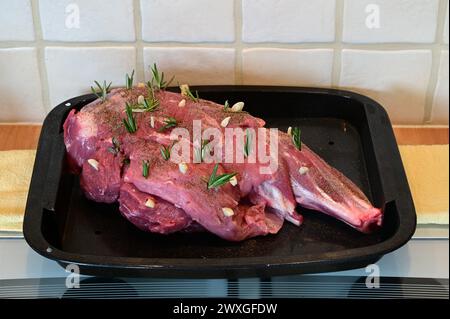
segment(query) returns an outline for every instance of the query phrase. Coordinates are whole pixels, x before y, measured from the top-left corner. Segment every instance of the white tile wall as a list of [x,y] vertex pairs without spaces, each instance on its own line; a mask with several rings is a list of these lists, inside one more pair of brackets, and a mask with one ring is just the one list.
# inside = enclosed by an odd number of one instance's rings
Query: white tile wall
[[234,0],[173,0],[169,1],[165,0],[141,0],[142,28],[143,41],[156,42],[170,41],[187,42],[232,42],[234,39]]
[[243,51],[243,83],[248,84],[271,85],[275,83],[278,85],[299,86],[330,86],[332,82],[333,54],[333,50],[329,49],[303,50],[256,48],[258,49],[248,49]]
[[34,31],[32,13],[30,0],[0,0],[0,41],[30,41],[34,40]]
[[130,72],[136,68],[135,62],[136,58],[135,47],[107,47],[99,48],[83,47],[75,48],[51,47],[45,49],[45,60],[47,71],[50,100],[51,105],[55,106],[69,98],[90,92],[90,87],[96,79],[101,83],[105,80],[113,82],[113,86],[125,86],[125,74]]
[[[149,65],[156,61],[167,76],[177,75],[177,81],[193,84],[248,84],[310,86],[348,88],[367,94],[385,105],[394,124],[448,124],[448,38],[449,0],[141,0],[0,0],[0,121],[39,121],[46,112],[65,99],[88,92],[93,80],[108,80],[123,86],[124,74],[136,68],[136,80],[149,79]],[[25,78],[33,85],[24,95],[15,83]],[[367,28],[366,21],[377,22],[371,19],[379,8],[380,28]],[[79,13],[79,29],[77,25],[77,13]]]
[[403,42],[422,43],[429,43],[434,42],[437,23],[439,0],[345,0],[344,15],[344,25],[343,38],[344,42],[363,43]]
[[133,13],[133,0],[128,0],[39,0],[39,8],[44,39],[56,41],[135,41],[135,33]]
[[242,0],[243,20],[243,33],[242,37],[244,42],[280,42],[285,43],[294,42],[332,42],[335,38],[335,0]]
[[386,108],[392,121],[401,124],[418,124],[423,122],[424,116],[426,95],[431,72],[432,55],[430,51],[426,50],[382,51],[348,50],[344,50],[342,54],[342,66],[340,82],[340,86],[352,89],[367,95],[378,101]]
[[437,85],[434,96],[432,118],[432,122],[438,124],[448,124],[449,118],[449,51],[447,50],[442,52],[438,76],[438,80]]
[[152,65],[156,63],[159,69],[164,70],[166,77],[170,78],[175,75],[176,77],[176,82],[183,83],[188,83],[194,85],[202,85],[235,84],[235,49],[213,48],[186,48],[174,47],[168,48],[160,47],[144,48],[144,65],[147,66],[145,72],[146,80],[150,80],[150,70],[148,66]]
[[43,120],[45,113],[42,100],[41,89],[36,52],[35,48],[13,48],[11,49],[0,49],[0,121],[17,122],[15,121],[34,122],[39,122]]

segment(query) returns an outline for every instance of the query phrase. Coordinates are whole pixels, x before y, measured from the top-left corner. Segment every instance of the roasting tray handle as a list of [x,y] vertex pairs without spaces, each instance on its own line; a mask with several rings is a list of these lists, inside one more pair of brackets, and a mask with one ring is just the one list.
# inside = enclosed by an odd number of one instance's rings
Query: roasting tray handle
[[48,161],[39,161],[35,160],[26,207],[23,226],[23,233],[29,243],[32,240],[36,248],[48,247],[48,244],[42,236],[42,231],[29,225],[41,225],[44,212],[54,212],[61,174],[64,168],[65,146],[63,140],[63,123],[70,110],[74,108],[79,109],[96,98],[93,94],[88,94],[65,101],[53,109],[48,115],[44,121],[38,144],[36,155],[36,159],[43,158],[49,158]]
[[[381,205],[385,213],[385,221],[394,222],[398,223],[399,231],[400,234],[408,234],[408,238],[403,238],[403,242],[409,240],[412,236],[416,228],[416,219],[415,209],[408,182],[401,157],[399,149],[389,117],[385,109],[377,102],[365,96],[354,93],[352,93],[352,98],[356,97],[364,104],[367,121],[367,132],[363,133],[371,137],[364,140],[372,145],[363,145],[365,150],[367,163],[371,163],[376,166],[371,169],[368,166],[372,190],[383,194]],[[391,209],[397,210],[398,214],[390,214]],[[399,216],[399,220],[392,220],[393,215]]]

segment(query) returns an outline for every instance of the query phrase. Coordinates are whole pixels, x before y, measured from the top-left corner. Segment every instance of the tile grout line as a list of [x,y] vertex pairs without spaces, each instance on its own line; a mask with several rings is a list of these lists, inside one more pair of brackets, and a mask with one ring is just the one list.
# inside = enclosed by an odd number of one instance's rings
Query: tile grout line
[[41,85],[41,93],[43,106],[45,115],[54,107],[50,104],[49,87],[48,80],[47,71],[45,63],[45,45],[43,41],[43,37],[41,25],[39,8],[39,4],[38,0],[31,0],[32,14],[34,31],[35,35],[35,39],[33,47],[35,48],[37,55],[37,59],[39,74]]
[[[425,107],[424,112],[423,124],[430,124],[432,119],[434,97],[438,82],[439,73],[440,67],[441,56],[445,46],[444,43],[444,34],[446,15],[448,8],[448,0],[440,0],[439,4],[437,22],[436,30],[435,41],[431,48],[432,56],[432,64],[430,72],[430,77],[426,93]],[[448,44],[447,49],[448,51]]]
[[135,58],[136,74],[137,81],[141,82],[145,82],[145,74],[144,51],[144,47],[142,39],[142,15],[141,8],[139,0],[133,0],[133,12],[135,32],[135,38],[136,40],[134,44],[136,54]]
[[[142,40],[133,42],[116,42],[112,41],[94,42],[74,42],[54,41],[38,40],[43,47],[63,47],[68,48],[91,47],[97,47],[101,48],[110,47],[135,47],[139,41],[143,47],[179,47],[194,48],[198,47],[205,48],[238,48],[242,49],[253,48],[284,49],[336,49],[336,48],[380,51],[409,50],[430,50],[434,48],[441,50],[448,50],[450,45],[443,43],[433,43],[429,44],[425,43],[336,43],[331,42],[303,43],[286,43],[270,42],[264,43],[224,42],[199,42],[195,43],[181,42],[146,42]],[[38,41],[6,41],[0,43],[0,48],[17,48],[36,47]]]
[[334,49],[332,72],[331,86],[334,88],[339,88],[342,60],[341,62],[343,47],[342,43],[344,22],[343,20],[344,18],[344,0],[336,0],[335,17],[335,37],[333,49]]
[[234,0],[234,17],[235,37],[235,41],[234,45],[235,49],[235,84],[239,85],[243,85],[243,56],[242,33],[242,26],[243,28],[242,19],[242,0]]

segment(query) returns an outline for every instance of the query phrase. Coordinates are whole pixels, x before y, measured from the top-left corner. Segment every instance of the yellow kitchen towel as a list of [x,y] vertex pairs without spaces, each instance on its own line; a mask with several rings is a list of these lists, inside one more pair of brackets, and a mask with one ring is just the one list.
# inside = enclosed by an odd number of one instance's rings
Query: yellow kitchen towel
[[400,147],[400,151],[415,205],[419,224],[449,224],[449,145],[406,145]]
[[26,201],[36,152],[35,150],[18,150],[14,151],[0,151],[0,231],[13,232],[18,232],[22,231],[22,224]]
[[[449,224],[449,145],[419,145],[417,146],[400,146],[400,150],[415,204],[419,224]],[[32,150],[21,150],[19,151],[0,151],[0,231],[13,232],[21,231],[23,217],[30,180],[36,152]]]

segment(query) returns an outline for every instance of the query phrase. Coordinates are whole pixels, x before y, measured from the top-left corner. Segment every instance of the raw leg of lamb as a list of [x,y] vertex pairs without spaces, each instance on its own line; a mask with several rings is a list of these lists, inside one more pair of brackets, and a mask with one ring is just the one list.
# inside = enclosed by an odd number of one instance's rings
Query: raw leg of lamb
[[[296,205],[326,213],[339,219],[362,232],[369,233],[382,225],[382,210],[373,207],[361,190],[345,176],[330,166],[303,143],[301,150],[293,144],[291,136],[279,132],[278,170],[269,174],[260,174],[261,163],[247,160],[242,163],[231,163],[224,161],[226,150],[222,150],[221,164],[200,162],[178,163],[171,160],[170,150],[174,142],[170,137],[174,128],[183,128],[194,135],[194,121],[201,121],[201,129],[215,128],[224,132],[225,128],[258,129],[265,125],[264,121],[244,112],[190,96],[138,86],[131,89],[114,89],[102,100],[98,99],[78,111],[72,110],[64,123],[64,137],[71,171],[81,174],[81,187],[90,200],[109,203],[119,201],[121,214],[141,230],[164,234],[180,231],[206,230],[229,241],[238,241],[257,236],[278,233],[285,219],[298,226],[302,224],[303,218],[296,210]],[[209,188],[207,182],[215,168],[217,176],[234,173],[222,186]],[[126,110],[126,104],[133,108],[132,119],[136,129],[132,130],[125,124],[131,119]],[[193,141],[185,141],[191,149],[190,161],[198,149]],[[143,100],[155,102],[156,107],[150,108]]]

